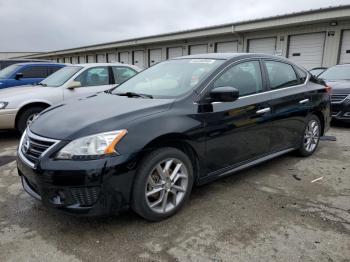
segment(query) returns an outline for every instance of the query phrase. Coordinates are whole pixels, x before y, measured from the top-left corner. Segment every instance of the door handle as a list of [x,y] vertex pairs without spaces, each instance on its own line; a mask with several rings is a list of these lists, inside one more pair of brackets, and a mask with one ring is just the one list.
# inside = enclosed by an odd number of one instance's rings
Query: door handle
[[299,100],[299,104],[305,104],[309,102],[311,100],[307,99],[305,99],[300,101]]
[[257,114],[262,114],[267,113],[271,111],[271,108],[269,107],[267,108],[266,108],[256,111]]

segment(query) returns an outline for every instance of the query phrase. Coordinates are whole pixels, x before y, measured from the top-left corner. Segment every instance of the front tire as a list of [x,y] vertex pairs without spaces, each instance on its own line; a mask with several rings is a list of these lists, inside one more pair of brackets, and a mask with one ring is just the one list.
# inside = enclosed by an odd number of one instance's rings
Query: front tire
[[298,151],[299,155],[306,157],[312,155],[316,150],[318,146],[321,134],[321,126],[320,121],[318,117],[314,115],[312,115],[309,119],[306,126],[304,130],[302,141],[300,147]]
[[188,199],[193,185],[193,166],[188,156],[183,152],[175,148],[168,147],[157,149],[151,152],[143,159],[138,167],[134,184],[132,198],[132,209],[138,214],[144,218],[151,221],[159,221],[167,218],[178,212],[183,206]]
[[45,109],[44,107],[37,106],[35,107],[31,107],[27,109],[21,113],[18,119],[17,126],[17,130],[22,134],[30,123],[36,118],[39,113]]

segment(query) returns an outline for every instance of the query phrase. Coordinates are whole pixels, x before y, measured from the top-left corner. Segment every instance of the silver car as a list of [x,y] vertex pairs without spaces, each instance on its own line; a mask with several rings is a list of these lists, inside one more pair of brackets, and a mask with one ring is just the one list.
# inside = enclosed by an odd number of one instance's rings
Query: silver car
[[117,63],[98,63],[96,64],[84,64],[70,65],[63,68],[53,74],[35,86],[30,86],[16,87],[0,90],[0,129],[16,129],[22,132],[41,111],[48,107],[62,102],[67,100],[84,96],[107,90],[123,82],[136,74],[141,70],[134,66]]

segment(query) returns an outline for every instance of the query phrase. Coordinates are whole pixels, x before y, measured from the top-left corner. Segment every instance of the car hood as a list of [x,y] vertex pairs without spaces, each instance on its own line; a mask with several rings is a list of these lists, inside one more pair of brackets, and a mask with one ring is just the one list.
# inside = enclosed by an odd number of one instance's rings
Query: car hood
[[327,85],[330,85],[328,86],[332,87],[332,93],[337,94],[350,94],[350,81],[344,80],[342,81],[326,81]]
[[32,85],[25,85],[21,86],[16,86],[4,89],[0,89],[0,97],[3,98],[11,97],[17,95],[19,95],[33,91],[40,87]]
[[31,132],[44,137],[61,140],[73,140],[77,138],[98,133],[127,128],[128,123],[138,118],[168,110],[174,101],[173,99],[157,99],[133,98],[103,93],[89,96],[89,97],[72,100],[67,103],[51,107],[41,113],[39,117],[31,124],[30,128]]

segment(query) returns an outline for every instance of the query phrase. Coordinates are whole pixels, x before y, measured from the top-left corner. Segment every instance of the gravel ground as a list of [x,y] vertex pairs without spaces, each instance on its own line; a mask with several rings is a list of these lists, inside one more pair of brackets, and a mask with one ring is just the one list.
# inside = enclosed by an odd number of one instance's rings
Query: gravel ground
[[[318,150],[314,156],[307,158],[300,158],[290,154],[194,190],[189,202],[179,214],[165,221],[158,223],[148,223],[131,212],[108,218],[80,219],[64,215],[48,210],[25,193],[21,186],[14,159],[18,136],[10,132],[0,132],[0,261],[202,261],[350,261],[350,126],[338,126],[332,127],[327,135],[335,136],[338,141],[322,141]],[[320,177],[324,179],[311,182]]]

